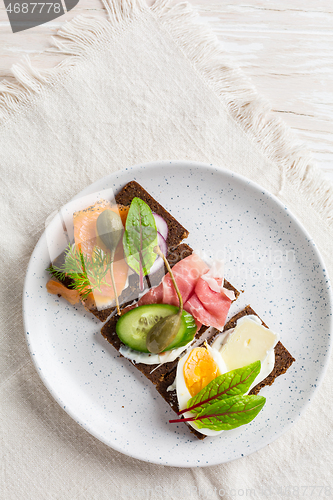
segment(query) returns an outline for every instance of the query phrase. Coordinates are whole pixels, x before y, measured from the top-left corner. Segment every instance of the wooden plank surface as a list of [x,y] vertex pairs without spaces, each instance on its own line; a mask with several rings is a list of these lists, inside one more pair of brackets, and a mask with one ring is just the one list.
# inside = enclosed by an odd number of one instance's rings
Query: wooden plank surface
[[[324,172],[327,178],[333,181],[333,3],[329,0],[234,0],[230,2],[223,0],[190,0],[198,11],[202,21],[210,25],[216,34],[225,50],[252,80],[259,92],[271,102],[273,110],[288,124],[313,152],[314,159]],[[63,57],[44,51],[51,46],[51,38],[64,23],[81,13],[106,15],[101,0],[81,0],[76,7],[65,15],[49,23],[26,31],[13,34],[9,24],[3,1],[0,0],[0,79],[13,80],[10,69],[12,64],[19,61],[25,54],[29,55],[37,67],[52,67]]]

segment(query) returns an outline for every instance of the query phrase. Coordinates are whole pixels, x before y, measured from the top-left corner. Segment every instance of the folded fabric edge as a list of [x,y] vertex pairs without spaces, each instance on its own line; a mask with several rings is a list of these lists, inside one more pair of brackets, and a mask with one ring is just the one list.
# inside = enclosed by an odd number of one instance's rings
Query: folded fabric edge
[[10,68],[15,78],[14,82],[0,81],[0,126],[5,124],[13,115],[21,111],[34,100],[35,96],[44,91],[47,87],[63,81],[64,76],[76,65],[79,57],[83,57],[96,43],[100,43],[116,32],[122,30],[143,10],[150,11],[145,0],[102,0],[108,14],[108,19],[101,16],[78,15],[73,20],[66,22],[52,39],[54,46],[46,51],[53,52],[67,56],[52,69],[39,69],[33,66],[29,57],[25,55],[21,61]]
[[16,79],[14,83],[4,81],[0,82],[0,125],[35,99],[33,98],[47,87],[63,80],[64,76],[76,65],[78,57],[83,57],[95,43],[100,43],[112,33],[123,30],[140,12],[153,13],[160,21],[162,26],[190,62],[197,73],[219,98],[228,110],[230,115],[256,146],[264,157],[278,166],[281,173],[281,186],[277,195],[282,193],[286,179],[298,190],[303,191],[312,207],[331,228],[333,220],[333,186],[313,163],[309,152],[301,145],[289,127],[278,117],[273,114],[269,102],[258,93],[250,81],[240,69],[232,64],[217,38],[210,28],[202,23],[197,22],[198,14],[190,4],[182,2],[174,5],[172,0],[157,0],[149,9],[145,0],[102,0],[110,19],[80,15],[64,25],[53,39],[55,48],[48,49],[67,56],[61,63],[51,69],[44,70],[33,67],[28,56],[11,68]]
[[220,99],[227,109],[234,120],[244,131],[264,157],[279,167],[281,175],[281,184],[277,196],[281,195],[284,189],[286,181],[290,182],[294,188],[304,193],[308,202],[328,226],[332,228],[333,220],[333,183],[326,179],[322,171],[314,164],[311,154],[294,133],[280,118],[273,113],[269,101],[260,95],[250,80],[241,69],[233,64],[230,60],[230,56],[223,51],[222,45],[211,29],[203,23],[198,21],[199,15],[189,3],[178,3],[172,6],[172,0],[157,0],[151,9],[161,20],[163,25],[172,38],[190,61],[195,69]]

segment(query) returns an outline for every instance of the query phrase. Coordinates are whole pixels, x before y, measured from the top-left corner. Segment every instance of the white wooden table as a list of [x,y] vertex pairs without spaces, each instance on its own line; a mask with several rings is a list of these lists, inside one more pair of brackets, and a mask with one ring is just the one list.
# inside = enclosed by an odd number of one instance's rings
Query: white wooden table
[[[281,116],[313,152],[313,156],[328,179],[333,180],[333,0],[189,0],[198,10],[204,22],[209,23],[226,50],[253,81],[259,92],[268,98],[274,111]],[[81,13],[93,13],[105,15],[101,0],[81,0],[73,10],[52,22],[29,30],[13,34],[9,24],[3,1],[0,0],[0,79],[13,80],[10,69],[12,64],[20,60],[27,53],[37,67],[52,67],[62,58],[58,55],[44,52],[51,44],[50,36],[55,34],[64,22]]]

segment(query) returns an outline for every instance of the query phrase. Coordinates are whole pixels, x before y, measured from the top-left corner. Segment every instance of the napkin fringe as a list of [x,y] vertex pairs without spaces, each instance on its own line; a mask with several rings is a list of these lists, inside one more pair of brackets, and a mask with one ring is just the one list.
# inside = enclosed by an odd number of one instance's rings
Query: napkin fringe
[[138,11],[146,9],[147,11],[147,4],[145,0],[102,0],[105,7],[108,12],[109,16],[111,22],[120,22],[129,18]]
[[23,109],[22,104],[32,102],[35,95],[41,92],[48,85],[52,85],[63,80],[64,76],[77,62],[77,57],[84,57],[91,47],[117,31],[125,29],[127,24],[144,11],[146,15],[157,16],[161,24],[191,63],[198,74],[226,106],[230,114],[266,158],[278,165],[281,172],[281,184],[279,194],[282,194],[286,179],[292,183],[295,188],[303,191],[314,208],[331,223],[333,222],[333,191],[330,183],[319,170],[313,165],[311,156],[304,146],[296,139],[291,129],[272,113],[269,102],[259,95],[250,81],[239,68],[235,67],[223,50],[221,44],[209,27],[198,21],[199,16],[189,3],[179,3],[173,6],[171,0],[157,0],[153,6],[149,8],[144,0],[103,0],[109,19],[85,16],[78,16],[64,25],[53,39],[55,47],[48,50],[69,56],[54,68],[46,70],[34,68],[27,56],[21,63],[12,66],[12,71],[16,79],[14,83],[4,81],[0,83],[0,124],[15,112],[18,113]]
[[83,57],[94,44],[110,36],[111,33],[125,29],[128,22],[132,21],[138,13],[145,9],[149,12],[145,0],[102,0],[110,19],[80,15],[64,25],[52,39],[54,46],[46,51],[68,56],[63,61],[53,68],[47,70],[35,68],[32,64],[28,56],[23,57],[21,62],[13,65],[11,69],[15,82],[9,82],[5,80],[0,82],[0,125],[13,115],[19,113],[27,104],[32,103],[35,96],[48,86],[62,81],[65,75],[77,62],[77,57]]
[[285,123],[272,112],[270,104],[266,99],[259,95],[252,83],[240,69],[234,66],[224,51],[221,43],[213,32],[201,21],[198,14],[188,2],[172,5],[172,0],[157,0],[151,9],[161,20],[165,28],[203,79],[212,89],[228,109],[230,114],[266,158],[279,166],[281,174],[281,185],[278,195],[282,194],[286,180],[290,181],[296,189],[302,190],[317,212],[322,214],[329,222],[333,223],[333,192],[331,183],[326,179],[324,175],[313,163],[311,154]]
[[62,81],[64,76],[70,69],[76,65],[78,56],[83,56],[94,43],[110,33],[110,23],[107,19],[99,18],[92,18],[84,16],[78,16],[71,21],[65,24],[57,33],[57,37],[52,37],[54,46],[47,51],[69,56],[52,69],[39,69],[33,66],[28,56],[25,56],[20,63],[14,64],[11,69],[12,73],[15,78],[14,83],[4,80],[0,82],[0,125],[8,120],[13,114],[20,113],[28,104],[33,102],[35,96],[44,90],[46,87]]

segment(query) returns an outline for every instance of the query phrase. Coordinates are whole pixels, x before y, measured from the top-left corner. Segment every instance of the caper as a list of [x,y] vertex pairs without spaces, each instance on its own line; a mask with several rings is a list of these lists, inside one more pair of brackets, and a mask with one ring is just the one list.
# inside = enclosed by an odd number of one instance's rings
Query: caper
[[176,337],[180,327],[183,308],[183,300],[168,261],[157,245],[154,250],[163,260],[168,270],[179,300],[179,311],[175,314],[170,315],[158,321],[147,334],[146,342],[146,346],[149,351],[156,354],[163,352],[171,343]]
[[149,331],[147,335],[146,342],[147,349],[152,353],[158,354],[164,351],[171,343],[175,338],[179,330],[181,322],[182,312],[180,309],[178,313],[167,316],[159,320]]
[[123,227],[121,219],[119,215],[110,209],[106,209],[100,214],[97,219],[96,226],[98,235],[106,247],[110,250],[112,258],[113,258],[117,246],[121,238],[123,231]]

